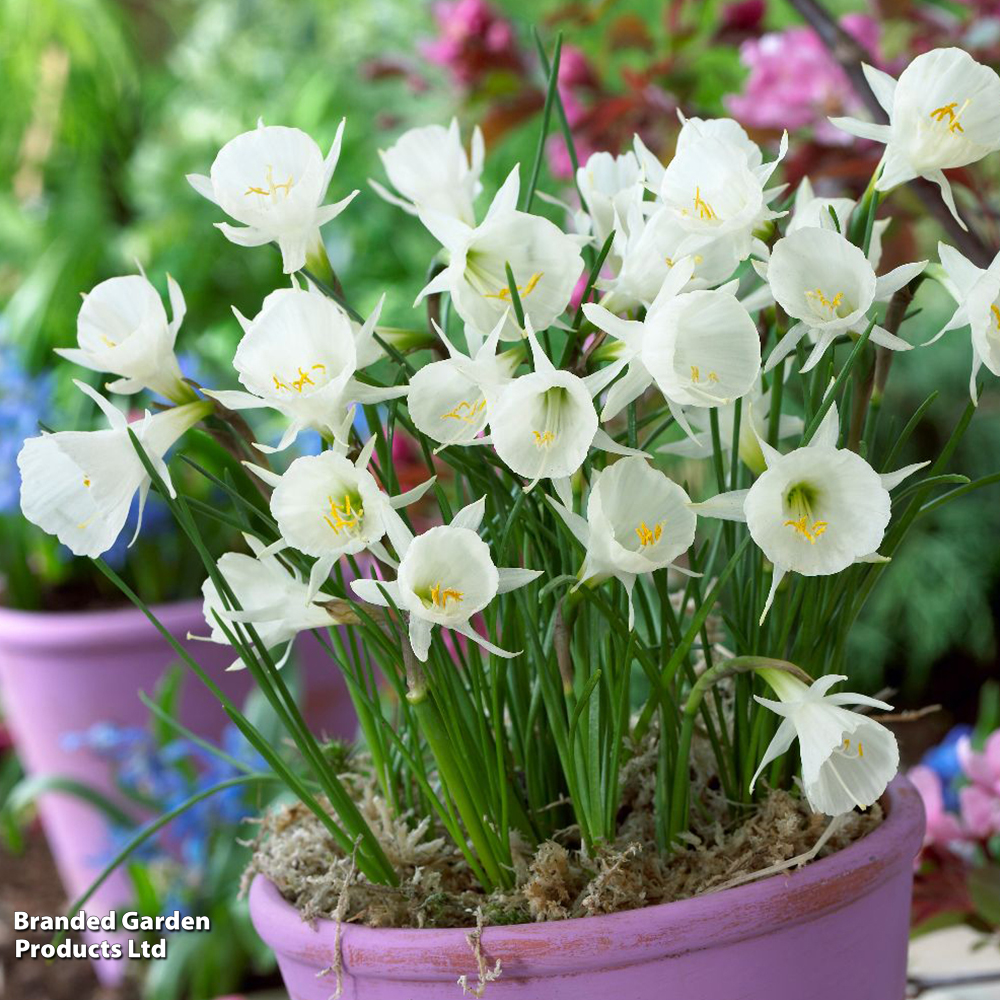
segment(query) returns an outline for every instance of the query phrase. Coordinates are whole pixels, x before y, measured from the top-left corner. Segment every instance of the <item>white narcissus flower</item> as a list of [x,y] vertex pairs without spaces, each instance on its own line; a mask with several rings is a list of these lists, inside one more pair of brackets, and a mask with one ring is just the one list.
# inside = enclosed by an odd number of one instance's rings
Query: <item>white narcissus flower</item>
[[281,250],[285,274],[298,271],[306,264],[307,252],[320,241],[319,228],[337,217],[358,194],[357,190],[334,204],[322,205],[340,154],[345,121],[341,121],[329,153],[325,159],[315,141],[302,130],[281,126],[265,126],[261,119],[256,129],[243,133],[226,143],[215,158],[208,176],[189,173],[186,177],[193,188],[244,226],[238,227],[225,223],[215,224],[230,241],[242,246],[258,246],[275,241]]
[[753,233],[764,223],[781,215],[767,209],[768,202],[779,192],[765,189],[768,180],[787,150],[787,134],[783,137],[778,159],[763,165],[750,155],[746,144],[706,134],[679,145],[675,156],[664,170],[659,190],[660,199],[673,214],[688,235],[678,248],[678,254],[694,253],[716,240],[723,239],[730,243],[732,251],[740,261],[745,259],[760,242]]
[[516,474],[530,480],[525,490],[530,490],[542,479],[552,479],[560,496],[565,496],[569,478],[580,468],[592,446],[616,454],[642,454],[619,445],[600,427],[592,398],[621,370],[622,362],[617,362],[584,378],[556,369],[539,344],[529,322],[527,330],[534,364],[534,371],[514,379],[495,392],[487,393],[492,444],[501,460]]
[[847,679],[846,675],[826,675],[808,685],[787,672],[768,668],[758,671],[780,698],[776,701],[755,695],[756,700],[783,718],[751,782],[750,791],[765,767],[788,750],[797,738],[799,742],[804,793],[814,811],[834,816],[869,807],[879,799],[898,770],[899,754],[896,739],[890,730],[876,721],[842,706],[859,705],[891,711],[890,704],[862,695],[848,692],[827,694],[832,686]]
[[[135,539],[141,526],[142,512],[151,481],[131,440],[126,416],[85,383],[74,381],[78,388],[92,398],[107,418],[111,428],[102,430],[47,433],[26,440],[16,460],[21,474],[20,503],[25,518],[56,537],[76,555],[96,557],[111,548],[126,522],[134,496],[139,493],[139,508]],[[130,427],[173,497],[175,493],[163,457],[180,436],[210,412],[213,404],[201,400],[145,417]]]
[[392,194],[376,181],[370,179],[369,184],[383,199],[414,215],[423,209],[430,209],[455,218],[471,226],[475,225],[474,203],[482,188],[480,181],[485,157],[484,138],[478,125],[473,131],[471,145],[471,160],[462,145],[457,118],[453,118],[448,129],[438,125],[413,128],[403,133],[389,149],[379,152],[389,180],[401,197]]
[[[263,481],[273,487],[269,508],[277,523],[281,540],[264,550],[267,555],[276,554],[288,546],[316,558],[310,577],[310,590],[314,592],[325,582],[335,562],[342,556],[354,555],[367,549],[387,564],[396,565],[381,544],[392,511],[417,501],[434,484],[435,476],[406,493],[392,497],[383,492],[367,468],[377,438],[372,435],[353,462],[346,457],[346,445],[335,442],[333,448],[314,456],[304,456],[294,460],[282,475],[249,463],[244,463]],[[353,419],[353,409],[345,419],[344,438]]]
[[158,292],[143,274],[111,278],[97,285],[85,296],[77,320],[78,348],[56,349],[55,354],[90,370],[118,375],[118,379],[106,386],[109,391],[128,395],[146,389],[159,393],[175,402],[189,402],[195,395],[184,382],[174,351],[177,333],[186,312],[185,302],[179,285],[167,275],[168,290],[173,317],[169,320]]
[[[877,277],[871,264],[862,251],[833,229],[806,227],[777,240],[767,263],[754,262],[758,273],[767,280],[776,301],[797,323],[786,332],[769,356],[764,370],[768,371],[792,351],[806,335],[812,338],[814,346],[802,369],[805,373],[813,368],[839,335],[863,333],[869,324],[868,311],[875,302],[887,302],[893,294],[922,272],[928,261],[901,265],[885,275]],[[891,350],[909,350],[913,346],[876,324],[870,335],[871,342]]]
[[983,364],[995,375],[1000,375],[1000,253],[996,256],[987,269],[979,268],[951,246],[939,242],[939,254],[944,273],[943,283],[957,303],[957,309],[942,329],[929,343],[933,343],[948,331],[970,325],[973,357],[970,381],[970,394],[973,402],[977,402],[976,378]]
[[486,429],[489,419],[488,398],[510,381],[518,361],[509,354],[497,357],[498,340],[507,317],[502,317],[485,341],[470,327],[466,327],[466,336],[471,356],[464,354],[454,346],[435,321],[434,327],[450,355],[447,359],[430,363],[417,371],[410,379],[407,406],[415,427],[442,446],[483,444],[485,439],[478,437]]
[[877,554],[890,518],[890,490],[928,462],[914,464],[892,473],[879,475],[862,457],[847,449],[838,449],[839,417],[834,404],[809,444],[783,455],[762,440],[758,441],[768,468],[748,490],[729,491],[692,507],[700,515],[745,522],[755,543],[773,565],[773,580],[760,621],[764,621],[783,576],[789,571],[808,576],[832,575],[855,563],[885,561]]
[[[255,628],[262,643],[269,651],[288,643],[275,665],[282,668],[291,653],[293,639],[299,632],[343,624],[354,624],[358,620],[347,604],[326,593],[314,591],[295,573],[287,568],[273,555],[268,555],[262,542],[250,535],[243,535],[254,555],[232,552],[224,553],[216,565],[240,607],[239,611],[228,609],[211,578],[205,580],[202,588],[204,618],[211,631],[208,637],[189,635],[188,639],[201,639],[225,645],[231,645],[219,622],[249,624]],[[245,664],[239,656],[227,669],[231,671],[245,668]]]
[[507,317],[502,333],[503,340],[520,339],[523,335],[513,318],[510,290],[505,265],[509,262],[526,320],[536,329],[548,328],[565,310],[584,265],[579,249],[582,239],[569,236],[547,219],[516,210],[519,188],[518,166],[514,168],[494,199],[482,223],[474,228],[459,220],[430,209],[420,211],[420,219],[447,251],[449,265],[420,292],[415,305],[431,294],[449,292],[456,310],[466,323],[482,331],[492,329],[501,317]]
[[680,407],[691,405],[709,407],[726,404],[751,390],[760,372],[760,345],[756,324],[728,287],[715,290],[700,290],[677,294],[689,281],[696,265],[690,256],[675,263],[642,322],[621,319],[599,305],[584,304],[584,312],[590,322],[621,342],[617,364],[628,364],[626,375],[611,387],[601,416],[607,422],[655,382],[674,416],[688,434],[694,435]]
[[[816,195],[807,176],[802,178],[795,192],[792,214],[785,231],[786,236],[802,228],[835,228],[831,214],[832,208],[840,233],[846,233],[857,204],[853,199],[841,197],[822,197]],[[888,218],[874,220],[868,256],[872,268],[878,271],[882,254],[882,237],[892,220]]]
[[[771,389],[763,391],[759,378],[754,388],[744,399],[741,408],[738,449],[739,458],[757,475],[765,471],[766,465],[759,441],[760,437],[766,439],[769,423]],[[657,448],[660,453],[699,459],[713,457],[713,447],[709,411],[701,408],[687,408],[684,414],[696,431],[693,437],[685,437]],[[732,449],[735,402],[718,407],[720,445],[724,453],[729,453]],[[791,414],[781,414],[778,422],[777,435],[779,440],[802,433],[804,426],[802,419]]]
[[352,580],[351,586],[357,596],[373,605],[389,606],[390,601],[409,614],[409,639],[415,655],[421,661],[427,660],[433,628],[437,625],[458,632],[500,657],[513,657],[520,654],[500,649],[473,629],[470,619],[485,608],[496,596],[526,585],[541,575],[540,571],[515,568],[497,568],[493,563],[489,548],[478,535],[485,509],[485,497],[458,511],[449,525],[436,526],[415,538],[397,516],[388,521],[388,532],[400,559],[396,581],[386,582],[372,579]]
[[868,83],[889,118],[889,124],[875,124],[851,118],[830,118],[831,123],[853,135],[886,144],[881,171],[875,186],[878,191],[885,192],[920,175],[938,185],[948,208],[963,227],[967,228],[958,215],[951,187],[943,171],[971,164],[1000,148],[1000,78],[994,70],[977,62],[966,51],[956,48],[940,48],[916,56],[897,80],[868,64],[863,67]]
[[[688,236],[672,212],[663,207],[656,207],[647,219],[641,206],[633,205],[627,225],[619,225],[615,230],[614,249],[618,264],[614,276],[598,279],[595,286],[605,293],[600,304],[611,312],[619,313],[642,306],[650,306],[660,292],[669,274],[682,258],[677,250]],[[692,272],[687,279],[683,289],[700,289],[719,285],[731,276],[740,262],[731,243],[723,239],[711,242],[691,255]]]
[[369,338],[378,318],[381,302],[357,334],[347,316],[332,300],[319,292],[306,289],[284,289],[269,296],[260,312],[252,321],[235,312],[245,332],[232,361],[245,390],[204,391],[232,410],[270,407],[282,413],[290,422],[276,449],[258,444],[259,449],[266,452],[285,450],[303,429],[314,428],[331,441],[344,432],[344,415],[352,402],[373,403],[406,395],[406,386],[372,387],[354,379],[357,365],[357,341]]
[[564,504],[548,498],[587,553],[578,575],[579,585],[615,577],[626,589],[629,605],[629,628],[634,626],[632,591],[637,576],[669,567],[693,543],[697,518],[689,508],[690,499],[681,487],[639,457],[626,457],[600,471],[594,480],[588,500],[586,520]]
[[594,241],[599,247],[603,245],[612,230],[620,231],[622,222],[630,220],[632,206],[641,205],[643,197],[642,173],[635,153],[629,152],[616,156],[606,152],[596,152],[590,156],[586,163],[578,168],[576,175],[577,184],[588,212]]

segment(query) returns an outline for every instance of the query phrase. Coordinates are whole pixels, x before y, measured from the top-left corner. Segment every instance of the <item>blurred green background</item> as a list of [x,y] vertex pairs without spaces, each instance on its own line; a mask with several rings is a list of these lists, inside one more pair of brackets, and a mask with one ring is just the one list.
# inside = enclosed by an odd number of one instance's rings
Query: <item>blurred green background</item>
[[[428,58],[427,44],[456,39],[455,7],[403,0],[160,0],[4,0],[0,7],[0,178],[0,415],[0,565],[7,577],[0,603],[44,603],[46,594],[61,587],[71,604],[96,585],[91,571],[25,524],[16,510],[15,452],[40,419],[53,428],[84,427],[93,407],[69,385],[71,365],[53,365],[52,347],[72,345],[80,294],[105,278],[143,268],[162,291],[168,271],[180,281],[189,307],[177,345],[188,373],[211,384],[234,385],[229,363],[239,332],[230,307],[253,316],[267,292],[285,283],[276,252],[236,248],[211,227],[222,214],[187,185],[184,174],[207,171],[220,145],[261,118],[305,129],[326,149],[342,116],[348,117],[344,149],[330,199],[359,186],[363,193],[325,234],[330,256],[354,304],[364,312],[386,291],[385,323],[412,324],[411,303],[437,245],[421,226],[375,196],[365,178],[383,178],[377,152],[407,127],[460,117],[464,130],[481,120],[487,132],[486,200],[516,160],[529,161],[536,143],[541,77],[530,32],[535,26],[549,48],[560,29],[577,54],[565,96],[581,104],[580,143],[622,144],[636,128],[663,150],[676,132],[676,106],[696,115],[724,115],[726,95],[740,91],[749,73],[740,48],[765,32],[802,24],[794,9],[785,3],[585,2],[495,2],[490,15],[512,33],[507,41],[491,21],[493,48],[465,38],[467,61]],[[1000,612],[1000,490],[993,486],[928,517],[888,573],[855,633],[852,652],[872,683],[899,686],[911,704],[936,696],[946,677],[961,677],[948,702],[959,714],[971,715],[980,679],[997,674],[997,623]],[[878,6],[836,3],[833,12],[863,11],[874,17],[886,66],[898,66],[928,44],[964,44],[995,65],[1000,23],[989,5],[897,2]],[[925,356],[916,351],[895,361],[887,407],[907,416],[935,388],[941,394],[906,458],[911,462],[939,447],[968,399],[968,335],[955,332]],[[810,138],[809,126],[795,131],[787,174],[807,172],[828,192],[861,190],[875,163]],[[194,595],[201,581],[166,532],[151,573],[149,551],[138,547],[125,559],[127,572],[149,599]],[[973,478],[1000,467],[998,389],[989,375],[982,405],[953,467]],[[935,254],[938,232],[904,192],[887,243],[887,264]],[[980,230],[995,246],[997,213],[989,208],[998,168],[989,164],[965,185],[963,205],[977,205]],[[930,281],[921,290],[925,340],[939,328],[951,304]],[[545,176],[542,189],[566,198],[566,178]],[[773,145],[778,131],[763,128],[754,137]]]

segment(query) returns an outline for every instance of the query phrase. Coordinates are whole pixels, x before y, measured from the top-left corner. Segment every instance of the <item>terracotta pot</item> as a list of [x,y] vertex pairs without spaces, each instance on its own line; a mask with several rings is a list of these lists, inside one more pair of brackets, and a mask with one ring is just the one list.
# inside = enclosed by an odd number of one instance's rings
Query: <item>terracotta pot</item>
[[[482,950],[491,968],[499,958],[503,974],[485,989],[486,1000],[607,1000],[900,1000],[904,995],[913,861],[923,838],[924,818],[920,798],[911,784],[900,776],[891,785],[884,801],[889,815],[880,827],[848,848],[794,872],[692,899],[618,914],[547,923],[486,928]],[[349,924],[342,926],[343,1000],[459,1000],[462,994],[456,980],[464,974],[475,987],[477,968],[464,930],[374,929]],[[250,891],[251,916],[260,936],[275,950],[290,1000],[328,1000],[334,989],[332,974],[319,975],[334,964],[336,925],[331,920],[308,925],[268,880],[258,875]]]
[[[137,697],[140,690],[151,696],[165,670],[179,658],[141,611],[130,607],[98,612],[38,613],[0,609],[0,696],[16,750],[27,775],[58,775],[73,778],[121,802],[106,761],[91,751],[63,749],[62,737],[103,721],[128,726],[144,726],[150,713]],[[48,792],[39,798],[37,811],[68,896],[76,899],[92,882],[108,859],[110,836],[104,815],[72,795]],[[352,739],[357,723],[340,671],[313,636],[302,635],[297,649],[305,686],[306,715],[314,731]],[[230,721],[209,690],[190,672],[183,683],[180,720],[198,735],[215,742]],[[251,690],[252,678],[248,671],[225,672],[234,655],[229,647],[206,643],[185,642],[186,647],[238,706]],[[175,637],[207,632],[199,600],[153,608],[159,620]],[[131,889],[121,870],[107,880],[87,906],[88,913],[104,913],[130,902]],[[124,971],[124,962],[95,962],[101,980],[114,983]]]

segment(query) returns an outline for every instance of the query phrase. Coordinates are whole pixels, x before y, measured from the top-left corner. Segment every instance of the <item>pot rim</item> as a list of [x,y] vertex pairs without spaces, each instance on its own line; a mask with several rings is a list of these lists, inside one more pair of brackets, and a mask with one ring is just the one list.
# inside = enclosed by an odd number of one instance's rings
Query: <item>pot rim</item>
[[[483,951],[491,964],[500,957],[507,979],[560,975],[621,966],[717,947],[825,916],[875,892],[892,877],[909,872],[923,839],[924,813],[919,793],[902,773],[892,780],[882,800],[888,816],[877,829],[840,851],[797,870],[714,893],[630,911],[551,922],[486,927],[482,936]],[[371,928],[348,923],[342,927],[341,950],[345,974],[388,980],[453,981],[459,975],[476,971],[465,928],[427,929]],[[333,965],[337,923],[325,918],[310,926],[267,878],[258,873],[249,892],[250,913],[258,933],[277,954],[320,969]]]
[[[130,603],[121,606],[85,610],[53,611],[28,611],[0,606],[0,642],[4,648],[45,652],[56,652],[88,645],[125,646],[138,643],[147,644],[155,627],[143,611]],[[172,602],[151,605],[150,610],[171,635],[188,628],[193,622],[204,621],[202,611],[203,603],[200,597]]]

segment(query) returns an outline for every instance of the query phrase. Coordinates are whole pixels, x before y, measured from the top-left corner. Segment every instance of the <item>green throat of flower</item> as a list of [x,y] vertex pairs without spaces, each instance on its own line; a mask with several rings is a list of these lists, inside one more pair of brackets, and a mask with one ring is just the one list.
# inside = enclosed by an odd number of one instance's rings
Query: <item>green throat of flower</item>
[[797,535],[811,544],[815,544],[819,537],[825,533],[829,525],[827,521],[815,519],[814,513],[819,497],[819,490],[811,483],[803,481],[788,487],[784,497],[784,511],[788,516],[782,526],[792,528]]

